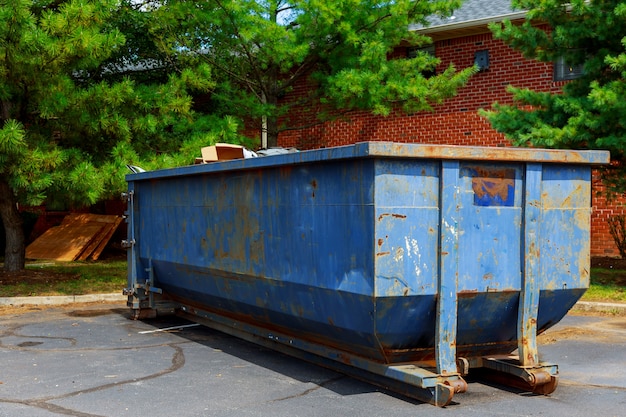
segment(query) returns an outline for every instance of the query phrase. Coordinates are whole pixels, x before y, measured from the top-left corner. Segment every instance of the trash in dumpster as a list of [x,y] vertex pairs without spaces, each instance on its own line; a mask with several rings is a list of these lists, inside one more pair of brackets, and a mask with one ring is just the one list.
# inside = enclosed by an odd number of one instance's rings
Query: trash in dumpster
[[217,144],[201,148],[201,158],[196,158],[196,164],[228,160],[250,158],[258,157],[256,153],[240,145],[221,143],[217,143]]
[[448,404],[456,393],[467,391],[464,376],[477,368],[493,371],[509,384],[547,395],[557,387],[558,365],[539,361],[537,335],[559,322],[589,286],[591,168],[609,162],[609,152],[532,149],[490,148],[368,142],[354,145],[194,166],[128,175],[128,226],[129,246],[128,305],[136,319],[151,315],[162,308],[236,336],[365,379],[408,396],[440,406]]
[[257,151],[256,153],[260,156],[271,156],[284,154],[289,153],[295,153],[299,152],[299,150],[295,148],[270,147],[272,148],[262,149]]

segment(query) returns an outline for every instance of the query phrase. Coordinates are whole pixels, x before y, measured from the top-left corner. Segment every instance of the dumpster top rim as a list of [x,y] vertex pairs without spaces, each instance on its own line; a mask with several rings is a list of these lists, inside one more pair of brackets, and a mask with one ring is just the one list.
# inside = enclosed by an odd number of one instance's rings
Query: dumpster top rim
[[530,148],[468,146],[386,142],[369,141],[350,145],[253,158],[223,161],[131,174],[126,176],[127,181],[179,175],[184,175],[278,166],[346,159],[363,158],[398,158],[421,159],[450,160],[466,160],[500,162],[527,162],[595,165],[604,165],[610,162],[610,151],[598,150],[571,150]]

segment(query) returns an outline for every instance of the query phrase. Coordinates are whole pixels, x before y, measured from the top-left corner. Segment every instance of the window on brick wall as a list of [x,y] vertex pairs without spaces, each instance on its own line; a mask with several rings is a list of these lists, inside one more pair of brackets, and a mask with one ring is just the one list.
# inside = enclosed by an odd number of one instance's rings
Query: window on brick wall
[[[425,53],[430,55],[434,57],[436,56],[434,44],[426,47],[407,47],[407,58],[413,58],[417,57],[419,53]],[[434,69],[432,70],[423,72],[424,77],[428,78],[432,76],[436,75],[436,70]]]
[[584,73],[584,69],[583,64],[573,65],[569,64],[565,61],[564,57],[560,57],[554,64],[554,81],[563,81],[576,79],[581,77]]

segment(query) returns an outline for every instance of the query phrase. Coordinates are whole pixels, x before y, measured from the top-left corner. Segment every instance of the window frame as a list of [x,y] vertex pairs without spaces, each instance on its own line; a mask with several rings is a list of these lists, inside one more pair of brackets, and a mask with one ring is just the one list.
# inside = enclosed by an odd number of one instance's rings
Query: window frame
[[560,56],[557,60],[553,62],[553,81],[568,81],[580,78],[584,75],[584,64],[571,65],[566,62],[564,56]]
[[[406,48],[406,58],[409,59],[415,58],[420,51],[425,52],[429,54],[434,57],[436,57],[436,50],[434,42],[433,44],[425,46],[415,46]],[[425,78],[429,78],[437,75],[436,68],[430,71],[423,71],[422,74]]]

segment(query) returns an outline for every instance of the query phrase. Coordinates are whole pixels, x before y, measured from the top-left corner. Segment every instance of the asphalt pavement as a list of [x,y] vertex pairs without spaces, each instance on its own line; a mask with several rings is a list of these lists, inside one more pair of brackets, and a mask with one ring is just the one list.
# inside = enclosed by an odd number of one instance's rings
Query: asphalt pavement
[[559,364],[560,380],[558,389],[550,396],[531,395],[468,377],[468,392],[455,396],[452,404],[443,409],[405,398],[343,375],[240,340],[174,316],[162,317],[148,321],[132,321],[124,303],[73,305],[59,307],[31,307],[29,311],[0,316],[0,417],[22,416],[37,417],[64,416],[90,417],[97,416],[178,416],[351,416],[541,416],[623,416],[626,404],[626,316],[569,316],[539,338],[541,359]]

